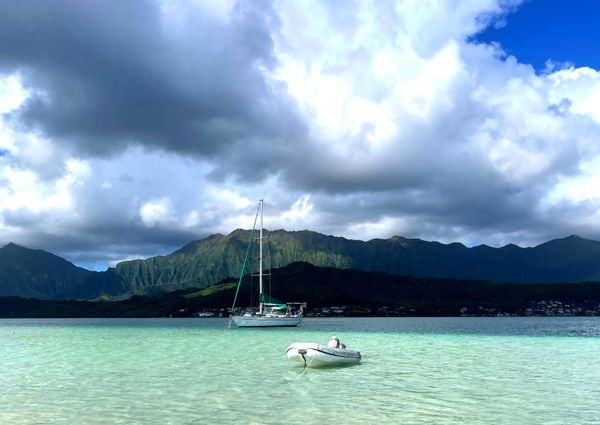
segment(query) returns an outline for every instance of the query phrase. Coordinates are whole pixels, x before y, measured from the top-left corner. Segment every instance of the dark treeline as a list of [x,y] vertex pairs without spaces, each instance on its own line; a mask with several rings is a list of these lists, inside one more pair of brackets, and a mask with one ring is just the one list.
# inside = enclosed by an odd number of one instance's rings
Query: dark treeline
[[[529,314],[542,314],[550,308],[540,306],[554,305],[554,310],[574,315],[595,314],[600,304],[600,282],[590,282],[566,284],[523,284],[443,279],[419,278],[347,269],[321,268],[305,263],[295,263],[272,271],[272,296],[280,300],[308,302],[308,314],[312,311],[322,311],[332,306],[347,306],[348,315],[394,315],[433,316],[488,315],[497,312],[520,315]],[[236,283],[233,278],[204,289],[181,290],[154,297],[136,296],[120,301],[85,301],[41,300],[11,297],[0,298],[0,317],[172,317],[191,317],[199,312],[214,311],[217,315],[226,313],[234,298]],[[256,282],[247,277],[240,290],[237,306],[242,307],[256,304]]]

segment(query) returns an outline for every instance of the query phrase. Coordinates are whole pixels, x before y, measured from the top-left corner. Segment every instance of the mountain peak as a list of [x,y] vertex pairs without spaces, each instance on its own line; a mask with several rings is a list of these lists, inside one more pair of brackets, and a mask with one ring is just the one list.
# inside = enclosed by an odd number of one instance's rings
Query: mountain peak
[[92,272],[78,267],[58,256],[44,250],[27,248],[14,243],[9,243],[0,249],[0,296],[19,296],[31,298],[52,298],[62,296],[71,289],[81,284]]
[[544,250],[568,249],[571,253],[576,252],[582,253],[591,249],[594,252],[600,250],[600,242],[593,240],[584,238],[574,234],[567,237],[551,240],[541,244],[536,247]]
[[22,246],[14,243],[12,242],[10,242],[0,248],[0,250],[27,250],[28,248]]
[[591,243],[591,240],[587,239],[575,234],[573,234],[563,238],[554,239],[546,243],[565,242],[577,242],[590,241]]

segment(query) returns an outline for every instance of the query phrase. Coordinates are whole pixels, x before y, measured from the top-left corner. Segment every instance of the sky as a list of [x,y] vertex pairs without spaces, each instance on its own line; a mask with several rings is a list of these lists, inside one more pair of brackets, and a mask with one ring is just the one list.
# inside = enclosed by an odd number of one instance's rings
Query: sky
[[266,229],[309,230],[360,240],[400,236],[450,243],[530,246],[572,234],[600,241],[600,85],[598,1],[518,0],[279,1],[147,0],[67,1],[0,0],[0,246],[11,241],[28,247],[48,250],[84,267],[100,269],[123,260],[168,254],[189,241],[252,226],[258,199],[265,198]]
[[516,57],[521,62],[531,64],[537,71],[543,71],[549,63],[568,64],[574,66],[586,66],[600,70],[600,6],[600,2],[587,0],[528,0],[520,5],[515,11],[504,19],[498,20],[473,38],[481,42],[499,42],[506,53]]

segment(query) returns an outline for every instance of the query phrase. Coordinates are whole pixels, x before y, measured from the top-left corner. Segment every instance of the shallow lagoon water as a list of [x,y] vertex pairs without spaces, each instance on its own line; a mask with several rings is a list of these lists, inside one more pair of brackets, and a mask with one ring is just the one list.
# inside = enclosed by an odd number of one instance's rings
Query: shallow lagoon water
[[[307,318],[301,327],[276,329],[227,329],[227,319],[88,319],[0,320],[0,424],[319,424],[323,422],[413,424],[529,424],[600,423],[600,318]],[[305,370],[285,358],[286,347],[293,342],[324,342],[334,333],[349,347],[363,352],[363,363],[353,367]]]

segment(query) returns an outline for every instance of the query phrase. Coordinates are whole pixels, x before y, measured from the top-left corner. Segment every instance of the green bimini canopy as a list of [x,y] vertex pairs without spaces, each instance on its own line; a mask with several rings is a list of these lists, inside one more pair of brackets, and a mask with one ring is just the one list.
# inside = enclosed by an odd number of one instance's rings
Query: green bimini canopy
[[266,294],[263,294],[262,302],[268,304],[272,304],[276,305],[278,304],[282,304],[282,301]]

